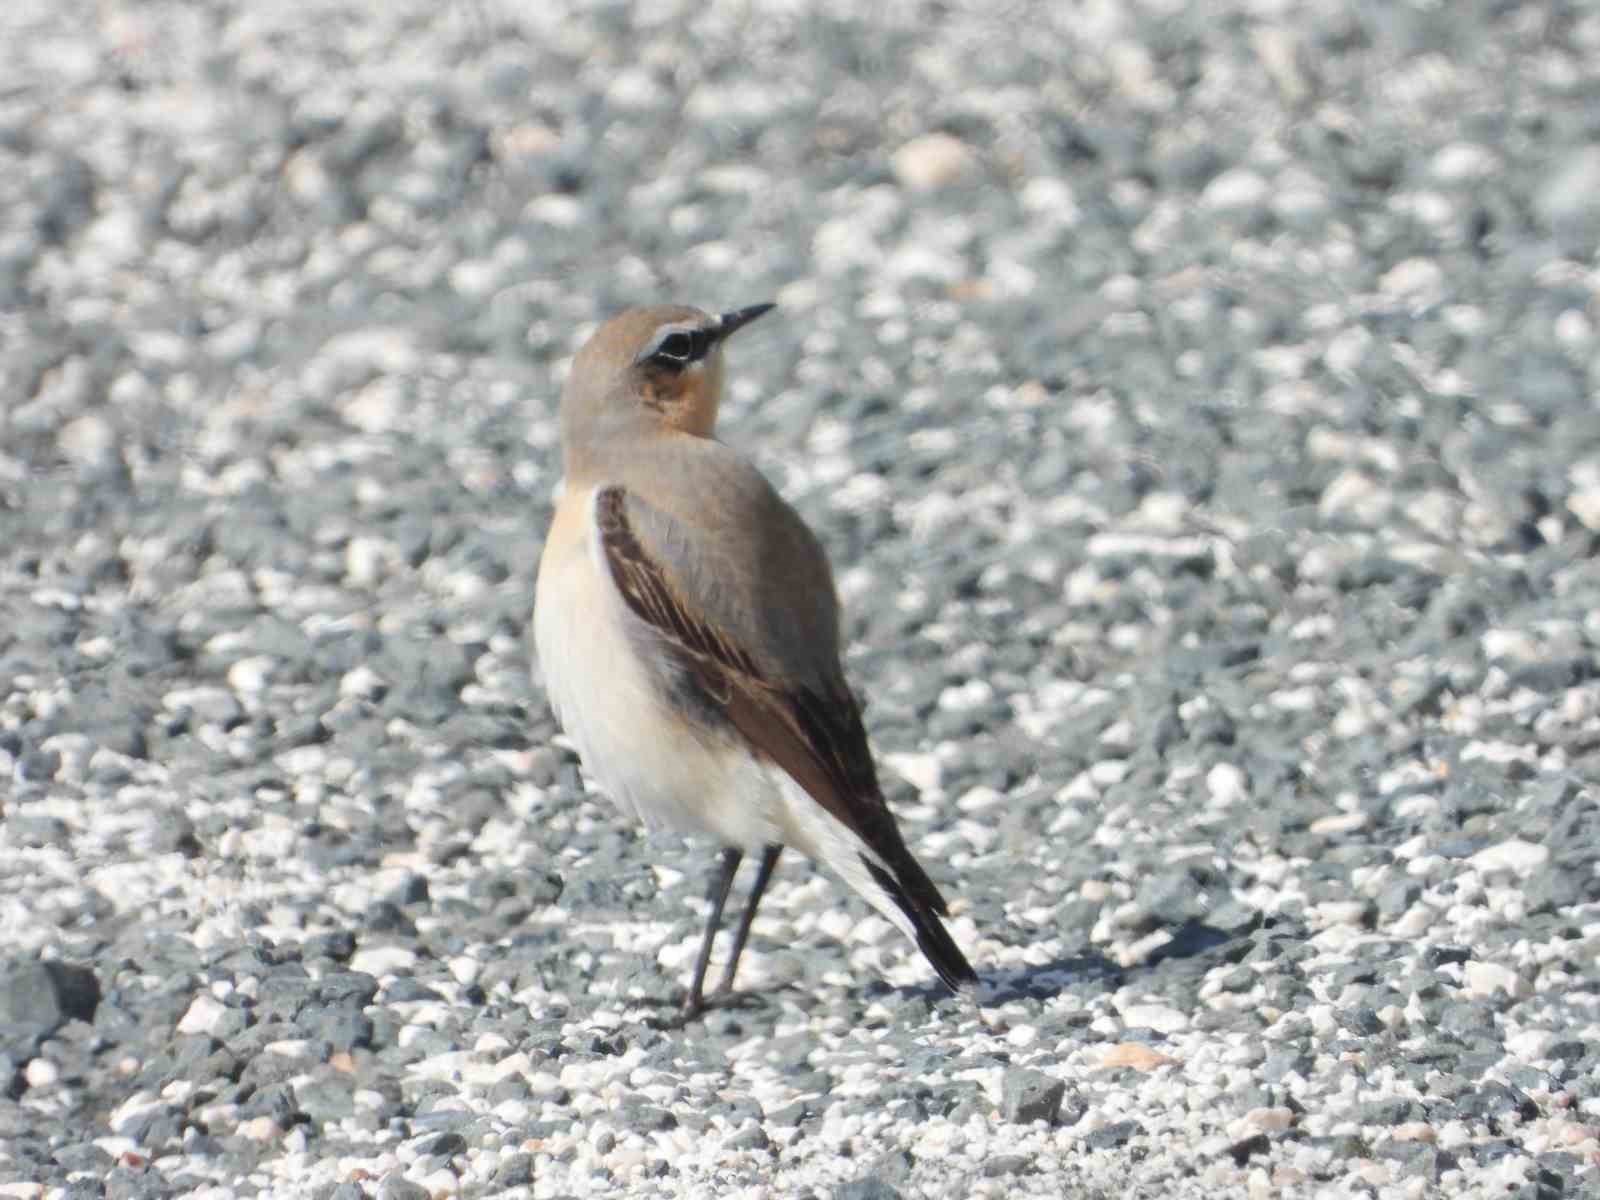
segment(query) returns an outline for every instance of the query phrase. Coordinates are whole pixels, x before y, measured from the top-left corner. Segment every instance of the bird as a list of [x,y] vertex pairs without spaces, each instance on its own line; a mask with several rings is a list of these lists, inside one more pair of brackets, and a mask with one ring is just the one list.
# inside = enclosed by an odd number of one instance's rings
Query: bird
[[763,303],[716,315],[680,304],[629,308],[603,323],[578,350],[563,388],[559,413],[563,485],[540,557],[532,622],[534,647],[549,703],[590,777],[623,810],[650,827],[711,836],[722,845],[706,894],[711,907],[680,1017],[691,1020],[706,1008],[704,982],[735,874],[746,855],[759,855],[757,871],[724,968],[718,994],[729,994],[758,906],[786,846],[825,866],[916,944],[945,986],[971,996],[979,978],[943,923],[949,905],[906,844],[881,791],[859,704],[841,668],[840,604],[828,558],[818,538],[752,462],[715,436],[728,338],[777,306]]

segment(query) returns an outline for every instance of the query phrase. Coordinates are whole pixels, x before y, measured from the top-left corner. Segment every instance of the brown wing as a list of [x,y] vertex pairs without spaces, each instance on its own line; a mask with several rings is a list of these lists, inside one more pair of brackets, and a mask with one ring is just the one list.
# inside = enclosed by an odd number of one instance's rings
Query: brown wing
[[656,630],[708,699],[758,752],[782,768],[819,804],[863,840],[914,902],[944,916],[948,909],[937,889],[907,848],[879,789],[858,705],[833,662],[805,682],[786,677],[781,664],[735,636],[726,623],[709,619],[689,591],[702,581],[702,564],[674,563],[652,551],[652,543],[673,544],[682,558],[690,544],[675,520],[620,486],[608,486],[596,493],[595,512],[600,543],[613,579],[630,610]]

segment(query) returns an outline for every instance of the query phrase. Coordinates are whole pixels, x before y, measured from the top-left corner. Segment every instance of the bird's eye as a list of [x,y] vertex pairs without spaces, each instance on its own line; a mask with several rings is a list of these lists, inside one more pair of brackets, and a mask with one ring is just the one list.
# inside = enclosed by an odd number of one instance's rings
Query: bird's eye
[[675,331],[664,336],[650,356],[651,361],[658,365],[676,369],[681,369],[704,355],[706,348],[706,336],[702,330],[689,331]]

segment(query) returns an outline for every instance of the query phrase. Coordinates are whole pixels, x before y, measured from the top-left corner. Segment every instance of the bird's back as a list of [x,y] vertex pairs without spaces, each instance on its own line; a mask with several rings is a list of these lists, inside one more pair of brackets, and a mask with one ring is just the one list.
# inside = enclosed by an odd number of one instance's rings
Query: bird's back
[[718,626],[728,630],[774,680],[812,686],[840,684],[839,605],[829,562],[817,537],[753,464],[733,449],[718,441],[672,434],[605,467],[606,481],[640,495],[631,481],[671,479],[671,487],[650,487],[653,506],[669,518],[651,530],[661,541],[656,552],[669,559],[690,599]]

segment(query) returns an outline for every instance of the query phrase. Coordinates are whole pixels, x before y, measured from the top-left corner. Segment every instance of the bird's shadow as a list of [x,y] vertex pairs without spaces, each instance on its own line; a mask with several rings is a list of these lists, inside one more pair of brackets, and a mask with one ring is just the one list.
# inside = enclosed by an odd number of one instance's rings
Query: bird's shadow
[[735,1012],[746,1013],[762,1011],[773,1007],[773,997],[765,993],[736,990],[729,992],[716,992],[705,997],[701,1009],[690,1014],[683,1011],[683,995],[637,997],[629,1002],[633,1007],[651,1010],[643,1019],[643,1023],[650,1028],[663,1031],[680,1030],[718,1014]]
[[1125,979],[1125,969],[1102,955],[1086,954],[1056,959],[1052,962],[1015,969],[995,970],[981,973],[984,986],[979,994],[982,1004],[999,1005],[1021,1000],[1043,1000],[1089,983],[1115,988]]
[[[798,997],[806,994],[806,981],[791,981],[766,991],[736,989],[730,992],[718,991],[706,996],[701,1010],[692,1014],[682,1012],[683,993],[633,997],[629,1006],[649,1011],[642,1021],[655,1030],[678,1030],[702,1021],[727,1014],[771,1014],[775,1017],[789,1007],[783,1001],[786,995]],[[886,1000],[896,1009],[924,1004],[930,1012],[942,1004],[958,1004],[957,998],[941,984],[934,982],[924,985],[897,987],[880,980],[872,980],[853,990],[853,998],[863,1004]]]
[[[998,1005],[1021,1000],[1043,1001],[1067,992],[1087,988],[1097,991],[1117,988],[1142,975],[1180,965],[1191,970],[1207,970],[1221,961],[1236,961],[1250,944],[1250,936],[1260,924],[1232,932],[1192,920],[1176,930],[1172,939],[1139,964],[1124,966],[1100,954],[1091,952],[1016,969],[980,970],[979,1002],[984,1005]],[[777,1012],[783,993],[806,985],[798,982],[785,984],[772,991],[743,990],[716,991],[706,996],[701,1010],[690,1015],[682,1012],[683,991],[631,997],[629,1007],[648,1010],[643,1023],[655,1030],[678,1030],[720,1014]],[[950,992],[938,983],[898,988],[880,980],[863,984],[858,990],[863,1001],[893,997],[900,1004],[924,1002],[930,1010],[942,1002],[955,1002]]]
[[1044,964],[1011,970],[985,972],[984,1003],[1001,1004],[1017,1000],[1043,1000],[1080,987],[1116,988],[1132,978],[1181,964],[1196,969],[1208,969],[1220,961],[1236,960],[1250,944],[1249,936],[1260,924],[1232,932],[1192,920],[1177,929],[1172,939],[1140,963],[1124,966],[1096,952],[1060,959]]

